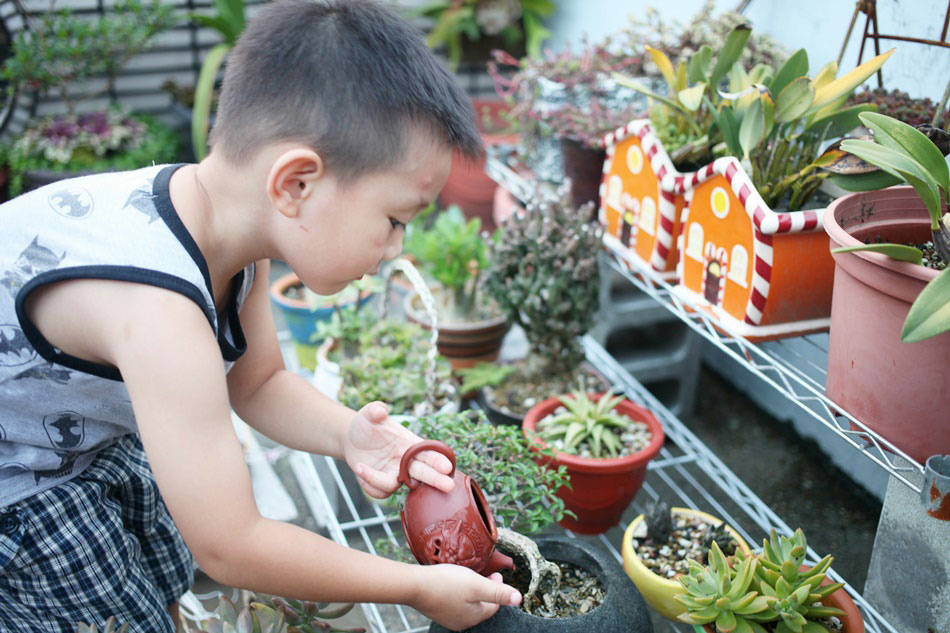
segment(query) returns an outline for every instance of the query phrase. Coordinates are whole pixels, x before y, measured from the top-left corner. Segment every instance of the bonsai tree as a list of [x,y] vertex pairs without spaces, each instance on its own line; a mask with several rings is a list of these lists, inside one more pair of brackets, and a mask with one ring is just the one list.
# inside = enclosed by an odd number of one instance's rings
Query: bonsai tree
[[[599,275],[597,261],[604,229],[602,225],[588,220],[594,203],[588,203],[577,209],[570,203],[568,187],[562,187],[556,197],[548,197],[537,188],[525,212],[513,214],[505,222],[493,250],[485,282],[486,290],[500,305],[510,320],[523,328],[531,348],[529,357],[518,363],[515,372],[505,380],[504,386],[521,394],[522,402],[511,402],[519,414],[526,412],[525,400],[538,401],[553,394],[566,393],[578,387],[578,367],[585,358],[579,338],[589,330],[598,309],[599,293]],[[581,390],[587,391],[587,385],[581,385]]]
[[404,250],[418,260],[424,272],[437,281],[446,291],[437,297],[440,318],[450,322],[475,321],[498,314],[498,309],[480,291],[482,273],[488,268],[489,243],[481,234],[481,220],[477,217],[466,220],[460,207],[453,205],[446,210],[436,215],[431,227],[426,229],[420,223],[412,222],[405,238]]
[[[155,1],[145,5],[138,0],[124,0],[98,19],[84,19],[67,10],[50,11],[38,17],[25,16],[28,27],[16,35],[11,55],[0,70],[0,76],[8,82],[8,90],[27,90],[59,96],[67,113],[32,122],[9,148],[10,192],[14,196],[23,190],[25,172],[40,169],[56,172],[135,168],[145,164],[171,162],[177,156],[177,136],[153,118],[131,115],[113,107],[80,113],[80,103],[113,90],[117,74],[130,58],[145,48],[155,35],[175,22],[172,6]],[[94,86],[89,80],[105,78],[105,87]]]
[[[701,631],[700,624],[714,624],[717,633],[767,633],[829,633],[834,630],[826,618],[844,616],[845,612],[835,607],[824,606],[820,602],[843,587],[842,583],[822,584],[832,559],[829,555],[806,571],[800,571],[807,549],[804,533],[799,529],[790,537],[778,536],[772,529],[770,540],[764,541],[762,554],[747,559],[739,549],[734,558],[727,558],[717,544],[713,543],[706,567],[690,560],[690,574],[679,579],[687,592],[674,597],[688,608],[679,618]],[[761,625],[773,623],[768,629]]]
[[[942,150],[925,134],[907,124],[882,114],[869,112],[860,115],[860,121],[874,133],[873,140],[846,140],[841,143],[840,153],[852,154],[878,169],[868,173],[834,177],[834,182],[854,191],[866,191],[902,183],[911,184],[930,212],[933,251],[927,264],[943,271],[926,286],[911,306],[901,333],[901,341],[916,342],[950,330],[950,216],[945,209],[950,196],[950,172]],[[924,256],[919,248],[902,244],[868,244],[861,246],[835,249],[835,252],[866,250],[880,252],[892,258],[921,265]],[[929,128],[944,145],[950,149],[950,136],[934,128]],[[829,169],[841,171],[834,164]]]

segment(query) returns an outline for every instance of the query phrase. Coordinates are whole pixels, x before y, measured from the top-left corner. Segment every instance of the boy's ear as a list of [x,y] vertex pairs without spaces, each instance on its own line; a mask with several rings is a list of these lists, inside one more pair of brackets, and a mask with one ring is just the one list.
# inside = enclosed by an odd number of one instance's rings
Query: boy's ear
[[294,148],[279,155],[272,165],[267,178],[266,190],[272,204],[280,213],[288,217],[295,217],[299,211],[300,203],[312,194],[316,183],[325,175],[325,163],[319,154],[308,148]]

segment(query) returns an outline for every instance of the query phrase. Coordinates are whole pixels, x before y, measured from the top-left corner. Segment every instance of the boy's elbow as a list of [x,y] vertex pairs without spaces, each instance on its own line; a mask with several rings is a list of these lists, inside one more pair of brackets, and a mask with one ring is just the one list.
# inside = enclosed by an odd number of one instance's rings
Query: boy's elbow
[[239,535],[250,531],[232,530],[226,537],[210,538],[203,539],[198,543],[191,545],[192,553],[198,565],[204,573],[218,583],[228,586],[241,587],[244,581],[243,573],[247,568],[246,555],[248,550],[247,545],[243,543]]

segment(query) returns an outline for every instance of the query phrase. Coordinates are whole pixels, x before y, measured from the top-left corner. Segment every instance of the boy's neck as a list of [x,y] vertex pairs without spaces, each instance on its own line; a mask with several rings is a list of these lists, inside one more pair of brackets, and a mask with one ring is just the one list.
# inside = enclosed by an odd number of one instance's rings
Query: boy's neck
[[258,183],[253,176],[256,170],[237,168],[212,153],[199,164],[188,165],[175,172],[169,185],[171,200],[182,221],[204,256],[208,266],[217,304],[226,296],[230,279],[250,263],[270,256],[269,239],[266,220],[268,204],[262,177]]

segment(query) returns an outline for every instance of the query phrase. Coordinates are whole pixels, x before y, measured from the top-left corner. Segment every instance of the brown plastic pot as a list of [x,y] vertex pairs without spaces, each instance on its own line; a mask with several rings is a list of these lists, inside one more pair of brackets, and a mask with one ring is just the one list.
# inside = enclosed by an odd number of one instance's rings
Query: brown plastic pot
[[[652,412],[628,400],[623,400],[615,407],[619,413],[646,424],[653,436],[648,446],[632,455],[618,458],[586,458],[557,451],[552,459],[541,459],[542,463],[549,463],[552,467],[565,466],[570,478],[571,487],[562,487],[556,494],[565,502],[565,507],[575,514],[577,518],[565,517],[558,525],[579,533],[590,534],[600,534],[618,525],[620,518],[642,485],[646,474],[647,464],[659,453],[665,438],[661,424]],[[522,429],[533,451],[548,445],[536,435],[536,423],[562,405],[560,399],[553,397],[540,402],[527,412],[522,424]],[[599,400],[604,394],[590,394],[593,400]]]
[[[448,359],[453,369],[470,367],[479,362],[493,362],[498,358],[503,340],[511,326],[504,315],[493,318],[469,323],[438,323],[437,351]],[[413,293],[406,297],[403,307],[407,319],[411,322],[416,323],[426,329],[430,327],[428,318],[417,306],[418,294]]]
[[[835,264],[826,392],[829,398],[920,463],[935,454],[950,453],[950,374],[947,370],[950,357],[950,332],[916,343],[901,343],[900,333],[910,307],[924,286],[939,274],[935,270],[905,262],[900,262],[874,252],[833,253]],[[823,221],[832,249],[842,246],[856,246],[871,240],[899,243],[922,242],[931,239],[929,216],[923,203],[911,187],[895,187],[880,191],[850,194],[837,199],[827,209]]]

